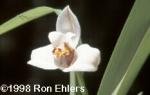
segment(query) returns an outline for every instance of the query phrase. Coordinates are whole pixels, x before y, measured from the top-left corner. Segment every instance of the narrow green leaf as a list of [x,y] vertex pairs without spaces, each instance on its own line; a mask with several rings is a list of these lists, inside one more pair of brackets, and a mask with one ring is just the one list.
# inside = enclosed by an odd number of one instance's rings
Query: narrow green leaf
[[0,35],[1,35],[11,30],[24,24],[28,22],[38,18],[46,15],[50,13],[55,12],[57,14],[58,14],[62,11],[61,10],[52,8],[51,7],[41,6],[43,7],[38,7],[27,11],[20,14],[13,18],[1,25],[0,26]]
[[110,59],[107,67],[102,80],[98,93],[98,95],[112,95],[113,92],[119,83],[126,72],[132,60],[133,59],[136,52],[144,36],[146,31],[149,26],[150,20],[150,11],[149,13],[150,5],[150,0],[136,0],[134,5],[127,20],[125,24],[118,40],[111,57]]
[[144,37],[137,50],[133,58],[132,59],[132,60],[125,74],[115,90],[113,94],[114,95],[126,95],[128,90],[129,90],[130,87],[134,80],[138,74],[138,73],[144,64],[144,63],[146,59],[150,54],[150,43],[149,45],[150,37],[150,28],[149,28]]

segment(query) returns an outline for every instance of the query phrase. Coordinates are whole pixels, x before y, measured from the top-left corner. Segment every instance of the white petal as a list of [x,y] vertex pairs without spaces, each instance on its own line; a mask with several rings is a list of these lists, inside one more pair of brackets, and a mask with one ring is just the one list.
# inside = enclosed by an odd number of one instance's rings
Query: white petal
[[46,45],[48,46],[41,47],[33,50],[31,54],[31,58],[28,62],[28,64],[39,68],[46,69],[57,69],[57,67],[54,63],[54,58],[52,54],[53,47],[51,46],[53,45]]
[[68,68],[67,68],[63,70],[64,72],[77,71],[89,71],[87,72],[96,71],[98,68],[99,63],[100,65],[100,51],[96,48],[91,47],[87,44],[82,44],[84,45],[80,45],[77,49],[77,57],[78,55],[77,59],[73,64],[73,65]]
[[77,47],[74,45],[74,40],[71,39],[76,35],[74,34],[70,32],[69,32],[65,34],[61,32],[59,32],[53,31],[55,32],[50,32],[48,36],[50,41],[54,47],[61,47],[61,46],[65,44],[63,43],[68,43],[70,47],[71,46],[73,48]]
[[64,43],[65,39],[65,35],[64,34],[60,32],[57,32],[53,31],[55,32],[50,32],[48,36],[50,41],[54,47],[57,47]]
[[[77,44],[74,39],[75,36],[76,35],[70,32],[69,32],[65,34],[65,42],[69,44],[70,47],[75,48],[76,48]],[[75,43],[76,43],[76,44],[75,45]]]
[[76,45],[77,47],[78,42],[80,38],[80,26],[77,18],[74,14],[70,9],[68,5],[67,7],[65,7],[61,14],[58,16],[56,24],[56,31],[60,31],[64,33],[66,33],[70,32],[76,35],[73,37],[72,38],[73,41],[72,41],[75,47]]

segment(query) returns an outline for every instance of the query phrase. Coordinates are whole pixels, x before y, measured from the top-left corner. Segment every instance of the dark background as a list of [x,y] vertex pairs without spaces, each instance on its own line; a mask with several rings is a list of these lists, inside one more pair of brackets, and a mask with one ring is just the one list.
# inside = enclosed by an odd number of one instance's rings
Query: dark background
[[[38,6],[42,6],[44,5],[56,8],[60,8],[63,9],[66,5],[70,5],[71,9],[77,16],[79,20],[82,30],[82,41],[100,49],[102,54],[102,60],[98,71],[93,73],[85,73],[85,78],[90,95],[96,95],[99,85],[101,79],[110,57],[118,37],[135,0],[1,0],[0,7],[0,24],[1,24],[20,13]],[[51,71],[47,71],[43,70],[27,65],[27,62],[30,58],[31,50],[35,48],[49,44],[48,35],[49,31],[55,30],[55,25],[57,16],[54,14],[50,14],[40,18],[22,26],[10,32],[0,36],[0,84],[30,84],[30,85],[35,84],[40,84],[46,86],[46,85],[63,84],[65,85],[69,83],[69,73],[64,73],[59,70]],[[140,91],[144,91],[144,95],[148,95],[149,85],[149,79],[150,80],[148,71],[150,71],[148,68],[150,60],[148,59],[146,63],[142,69],[140,73],[129,92],[128,95],[137,95]],[[9,95],[40,95],[43,93],[9,93]],[[49,93],[49,95],[56,95],[61,94],[65,95],[68,93]],[[6,93],[1,94],[5,95]],[[42,94],[46,95],[46,93]]]

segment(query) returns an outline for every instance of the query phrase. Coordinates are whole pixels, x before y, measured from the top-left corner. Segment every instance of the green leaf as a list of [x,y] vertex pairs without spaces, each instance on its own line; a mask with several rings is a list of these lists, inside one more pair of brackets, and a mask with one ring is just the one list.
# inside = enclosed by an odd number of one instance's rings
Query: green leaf
[[[139,47],[140,49],[141,43],[141,41],[142,43],[144,38],[145,40],[146,30],[148,29],[150,21],[150,10],[149,12],[150,6],[150,0],[136,0],[134,5],[126,22],[121,33],[110,59],[107,67],[102,80],[98,93],[98,95],[112,95],[112,94],[124,76],[127,71],[129,67],[133,61],[138,50],[139,53]],[[142,62],[141,64],[145,64],[143,63],[146,57],[143,53],[140,53],[141,54],[137,56],[142,56],[144,57]],[[142,65],[138,66],[140,67],[134,67],[137,69],[136,73],[139,71]],[[134,80],[136,76],[136,74],[131,77],[128,78]],[[128,89],[132,82],[130,82],[128,85]],[[134,64],[139,64],[135,62]],[[125,95],[123,94],[118,94],[121,95]],[[145,46],[142,48],[146,48]],[[123,89],[125,88],[120,88]]]
[[58,14],[62,11],[61,10],[52,8],[51,7],[41,6],[43,7],[38,7],[27,11],[20,14],[13,18],[1,25],[0,26],[0,35],[1,35],[13,29],[22,25],[35,19],[39,18],[48,14],[54,12],[57,14]]
[[126,94],[134,80],[138,74],[138,73],[144,64],[145,61],[148,56],[149,56],[150,52],[150,43],[149,45],[150,37],[150,28],[149,28],[144,37],[137,50],[133,58],[132,59],[132,60],[127,70],[122,79],[115,90],[113,94],[114,95],[126,95]]

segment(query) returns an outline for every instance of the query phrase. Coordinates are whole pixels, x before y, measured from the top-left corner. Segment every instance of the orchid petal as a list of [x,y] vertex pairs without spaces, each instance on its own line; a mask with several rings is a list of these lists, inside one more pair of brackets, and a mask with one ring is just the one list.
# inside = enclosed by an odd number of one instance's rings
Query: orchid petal
[[72,37],[73,37],[76,35],[74,34],[70,32],[69,32],[65,34],[61,32],[57,32],[53,31],[55,32],[50,32],[48,36],[50,41],[54,47],[61,47],[61,46],[65,44],[63,43],[68,43],[70,47],[75,48],[74,44],[74,40],[73,42]]
[[51,43],[54,47],[57,47],[64,43],[65,39],[65,35],[64,34],[60,32],[57,32],[53,31],[55,32],[50,32],[48,36],[49,39]]
[[53,47],[51,46],[53,45],[46,45],[48,46],[41,47],[33,50],[31,54],[31,59],[32,60],[28,61],[28,64],[39,68],[46,69],[46,70],[49,69],[57,69],[57,67],[54,63],[54,58],[52,54]]
[[91,47],[87,44],[83,44],[78,47],[76,53],[77,51],[77,57],[76,61],[69,67],[62,70],[65,72],[76,71],[87,71],[91,72],[92,71],[96,71],[98,67],[98,66],[100,63],[100,51],[96,48]]
[[75,36],[76,35],[70,32],[69,32],[65,34],[65,42],[68,43],[70,47],[75,48],[76,48],[77,44],[76,45],[73,39]]
[[77,18],[74,14],[70,9],[68,5],[67,7],[65,7],[61,14],[58,16],[56,24],[56,31],[59,31],[63,33],[67,33],[70,32],[74,34],[74,35],[71,39],[74,45],[72,46],[76,47],[80,38],[80,26]]

